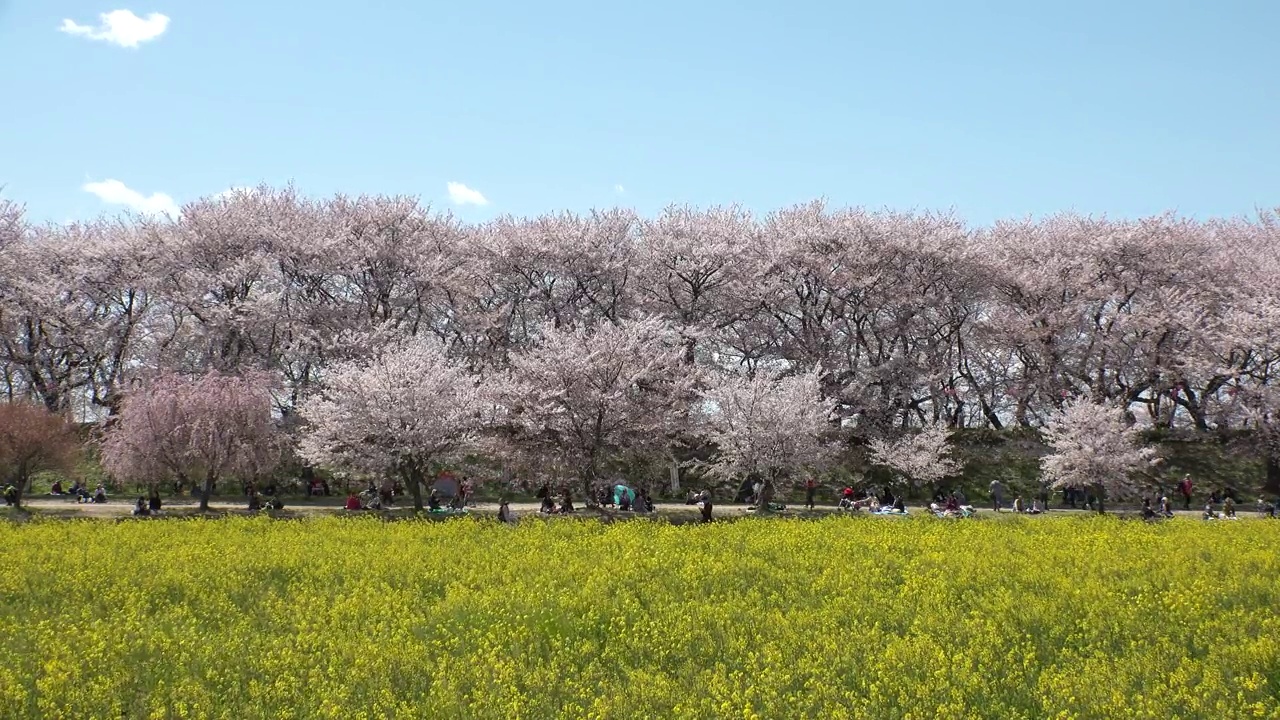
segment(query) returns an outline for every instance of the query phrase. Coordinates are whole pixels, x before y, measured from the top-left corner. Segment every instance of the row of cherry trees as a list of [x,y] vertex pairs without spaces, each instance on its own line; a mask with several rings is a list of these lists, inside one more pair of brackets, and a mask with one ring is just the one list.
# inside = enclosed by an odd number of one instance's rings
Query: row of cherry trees
[[[179,219],[118,218],[85,224],[32,226],[14,204],[0,201],[0,392],[97,418],[120,412],[124,398],[159,370],[224,372],[260,378],[287,426],[353,381],[352,368],[370,368],[409,338],[419,338],[491,394],[506,387],[507,418],[496,424],[528,463],[569,463],[576,475],[591,476],[622,447],[645,460],[668,453],[692,417],[712,407],[726,429],[734,407],[725,393],[789,392],[783,385],[801,377],[834,408],[829,421],[884,443],[900,428],[1044,425],[1072,398],[1083,397],[1127,410],[1132,420],[1168,427],[1275,429],[1280,342],[1280,221],[1267,212],[1252,220],[1195,221],[1171,216],[1124,222],[1067,216],[970,228],[952,216],[832,209],[815,202],[756,217],[738,208],[672,208],[652,219],[623,210],[466,224],[401,197],[307,199],[292,190],[265,188],[190,203]],[[612,398],[591,417],[577,417],[557,396]],[[713,439],[732,451],[733,439],[724,433]],[[564,446],[582,449],[567,460]]]
[[832,209],[815,202],[756,217],[736,208],[673,208],[652,219],[621,210],[466,224],[401,197],[307,199],[290,190],[266,188],[190,203],[178,221],[130,218],[71,225],[29,226],[12,202],[0,208],[0,392],[37,400],[54,409],[109,412],[133,378],[150,368],[262,370],[280,377],[279,410],[292,413],[334,362],[365,356],[399,334],[435,336],[473,372],[510,366],[512,354],[540,342],[544,326],[590,328],[654,315],[679,333],[684,361],[710,367],[820,371],[823,393],[838,400],[841,414],[872,424],[1037,425],[1067,397],[1082,395],[1114,401],[1160,425],[1207,428],[1241,424],[1270,391],[1280,360],[1280,225],[1275,216],[1204,222],[1169,216],[1124,222],[1067,216],[970,228],[952,216]]

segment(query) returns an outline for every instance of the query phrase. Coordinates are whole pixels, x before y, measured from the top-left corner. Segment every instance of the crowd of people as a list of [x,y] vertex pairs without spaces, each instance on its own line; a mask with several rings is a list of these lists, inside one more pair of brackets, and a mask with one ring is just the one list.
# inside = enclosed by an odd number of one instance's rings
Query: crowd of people
[[[908,515],[906,498],[887,487],[858,488],[846,484],[836,494],[835,508],[839,511],[865,511],[879,515]],[[655,512],[656,506],[648,489],[614,484],[600,486],[586,497],[586,508],[640,514]],[[445,473],[431,485],[425,504],[430,511],[442,513],[464,512],[475,505],[475,484],[464,475],[460,481]],[[1032,492],[1028,503],[1022,494],[1014,493],[1012,502],[1006,505],[1007,489],[999,479],[989,483],[990,506],[995,512],[1037,515],[1049,512],[1049,487],[1044,484]],[[343,506],[346,511],[378,511],[394,507],[396,499],[404,493],[404,486],[391,478],[378,483],[370,481],[363,491],[349,493]],[[937,491],[924,506],[925,512],[940,517],[966,519],[977,512],[960,488]],[[555,487],[549,481],[533,492],[541,515],[573,514],[578,510],[569,484]],[[1235,490],[1218,488],[1209,493],[1200,517],[1205,520],[1235,520],[1241,502]],[[785,504],[765,499],[764,482],[753,476],[741,485],[736,500],[746,503],[748,512],[764,509],[776,512],[786,510]],[[78,479],[65,491],[61,481],[53,482],[49,495],[73,498],[80,503],[105,503],[109,500],[106,486],[100,482],[92,491]],[[1175,502],[1158,488],[1156,493],[1141,499],[1141,518],[1152,521],[1175,517]],[[249,511],[284,509],[273,484],[260,491],[255,482],[243,485]],[[1095,509],[1101,500],[1088,490],[1068,488],[1062,490],[1063,508]],[[163,504],[157,487],[151,487],[148,494],[138,496],[131,514],[144,517],[159,514]],[[713,502],[710,489],[689,491],[685,503],[697,506],[703,522],[711,521]],[[1190,508],[1196,491],[1191,475],[1185,475],[1173,488],[1184,511]],[[329,481],[312,475],[299,480],[307,496],[324,496],[330,493]],[[804,489],[804,509],[815,510],[817,490],[823,485],[809,477],[798,486]],[[1256,509],[1261,516],[1275,518],[1280,511],[1280,500],[1259,498]],[[17,505],[21,495],[11,483],[2,491],[7,505]],[[508,501],[502,500],[498,516],[504,521],[515,520]]]

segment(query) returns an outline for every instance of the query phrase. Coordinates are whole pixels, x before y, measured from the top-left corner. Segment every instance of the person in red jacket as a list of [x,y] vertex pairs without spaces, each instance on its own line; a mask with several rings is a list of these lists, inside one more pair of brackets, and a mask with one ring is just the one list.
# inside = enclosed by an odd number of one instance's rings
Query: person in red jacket
[[1178,488],[1184,499],[1184,509],[1189,510],[1192,497],[1193,487],[1191,476],[1187,473],[1179,484]]

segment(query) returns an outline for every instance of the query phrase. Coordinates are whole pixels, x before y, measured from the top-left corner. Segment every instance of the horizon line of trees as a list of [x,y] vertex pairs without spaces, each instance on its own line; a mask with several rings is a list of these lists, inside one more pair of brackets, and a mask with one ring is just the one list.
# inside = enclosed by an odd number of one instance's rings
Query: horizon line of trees
[[501,383],[523,373],[522,412],[509,431],[542,453],[571,430],[547,431],[557,414],[549,410],[535,433],[527,420],[542,400],[526,396],[540,383],[566,385],[565,369],[592,370],[572,359],[624,349],[655,358],[636,402],[667,392],[678,415],[696,412],[718,377],[813,377],[818,399],[830,403],[829,425],[876,440],[931,427],[1046,427],[1079,397],[1124,411],[1130,424],[1200,430],[1252,429],[1269,440],[1275,466],[1280,358],[1280,226],[1277,215],[1198,221],[1169,214],[1131,221],[1064,215],[971,228],[951,214],[829,209],[818,201],[755,216],[739,207],[671,207],[652,219],[621,209],[465,224],[406,197],[305,198],[292,189],[263,187],[189,203],[177,219],[128,216],[62,225],[31,226],[14,203],[0,200],[0,395],[108,421],[123,410],[127,394],[161,372],[255,374],[270,379],[272,408],[288,428],[304,422],[299,411],[328,392],[340,369],[369,365],[410,338],[438,347],[443,362],[479,383]]

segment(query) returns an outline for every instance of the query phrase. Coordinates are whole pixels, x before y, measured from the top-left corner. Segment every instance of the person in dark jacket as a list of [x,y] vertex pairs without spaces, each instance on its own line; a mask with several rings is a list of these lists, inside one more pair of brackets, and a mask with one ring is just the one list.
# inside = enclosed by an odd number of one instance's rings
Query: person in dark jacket
[[709,491],[704,490],[701,495],[701,499],[699,504],[701,515],[701,522],[708,523],[712,521],[712,515],[713,505]]

